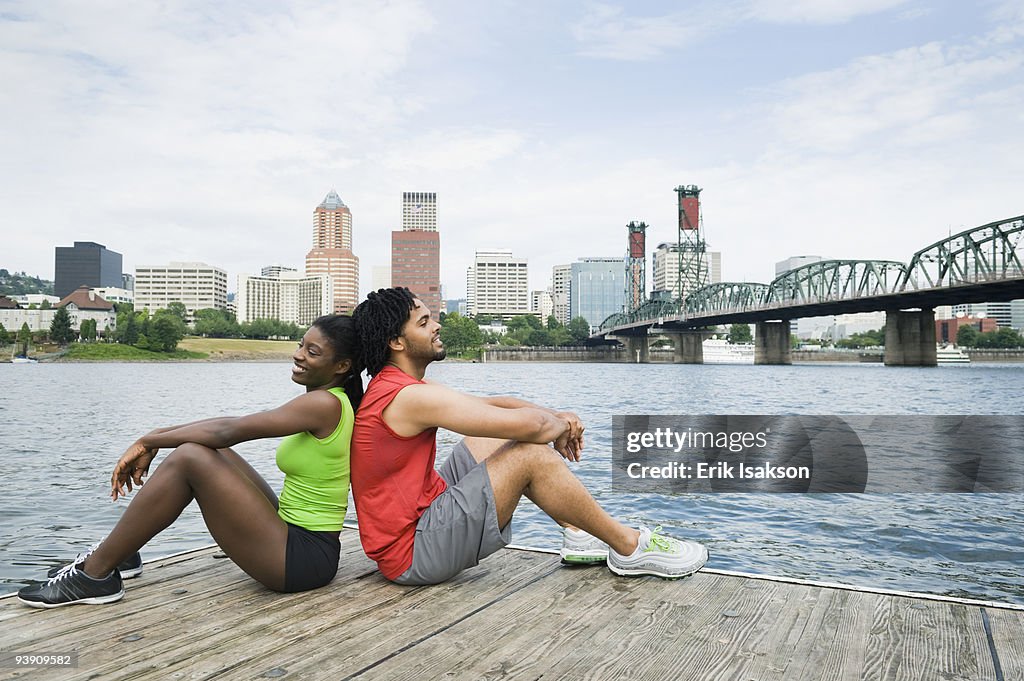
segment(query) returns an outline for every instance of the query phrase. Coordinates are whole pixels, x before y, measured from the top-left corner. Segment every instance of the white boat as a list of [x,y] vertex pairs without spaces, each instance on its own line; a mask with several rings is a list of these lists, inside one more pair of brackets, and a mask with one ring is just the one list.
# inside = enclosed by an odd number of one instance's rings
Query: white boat
[[961,348],[949,344],[945,345],[938,345],[936,352],[937,363],[941,365],[944,364],[966,364],[970,363],[970,358]]
[[714,337],[703,341],[703,364],[754,364],[754,344],[748,343],[729,344],[725,339]]
[[14,357],[11,359],[11,363],[20,364],[37,363],[37,360],[32,358],[26,357]]

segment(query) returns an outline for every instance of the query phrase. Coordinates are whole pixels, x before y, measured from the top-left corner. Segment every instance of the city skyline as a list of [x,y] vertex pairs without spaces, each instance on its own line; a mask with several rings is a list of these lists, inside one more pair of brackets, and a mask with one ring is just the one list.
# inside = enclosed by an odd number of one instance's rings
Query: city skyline
[[1019,199],[1020,116],[1024,95],[1024,9],[1019,1],[962,4],[907,0],[853,0],[837,3],[754,0],[692,4],[685,9],[660,3],[486,6],[398,1],[384,5],[356,2],[339,14],[330,5],[225,7],[199,2],[187,7],[133,6],[130,11],[11,2],[0,20],[0,52],[6,65],[0,119],[9,132],[0,142],[4,234],[12,235],[0,266],[52,279],[54,247],[79,241],[99,242],[124,255],[125,271],[152,261],[205,261],[235,274],[256,271],[272,261],[299,267],[308,244],[308,210],[333,186],[357,216],[352,250],[360,255],[360,293],[365,296],[373,269],[389,262],[389,233],[401,228],[401,192],[424,189],[444,197],[442,282],[448,298],[464,297],[464,274],[476,250],[503,248],[529,260],[530,291],[547,287],[552,266],[585,257],[623,256],[627,222],[644,220],[649,244],[675,241],[674,186],[700,185],[709,248],[723,253],[723,280],[770,281],[774,262],[805,253],[907,261],[914,251],[958,231],[1023,212]]

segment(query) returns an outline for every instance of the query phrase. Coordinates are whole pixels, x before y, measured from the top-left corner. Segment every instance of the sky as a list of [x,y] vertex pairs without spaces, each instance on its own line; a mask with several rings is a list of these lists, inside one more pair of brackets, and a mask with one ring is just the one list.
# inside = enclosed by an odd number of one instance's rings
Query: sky
[[675,186],[699,185],[706,241],[722,254],[723,280],[769,282],[776,262],[795,255],[909,261],[914,252],[959,231],[1024,213],[1024,1],[935,2],[927,0],[721,0],[705,2],[381,2],[0,2],[0,267],[53,279],[54,247],[92,240],[123,254],[124,268],[196,260],[226,269],[233,292],[237,276],[276,263],[301,269],[312,242],[312,210],[334,188],[351,210],[363,295],[370,288],[372,267],[390,263],[390,231],[400,228],[402,191],[437,191],[444,291],[448,299],[465,295],[465,273],[476,250],[503,248],[529,260],[531,290],[549,286],[552,266],[585,257],[624,256],[628,221],[646,221],[648,249],[676,238]]

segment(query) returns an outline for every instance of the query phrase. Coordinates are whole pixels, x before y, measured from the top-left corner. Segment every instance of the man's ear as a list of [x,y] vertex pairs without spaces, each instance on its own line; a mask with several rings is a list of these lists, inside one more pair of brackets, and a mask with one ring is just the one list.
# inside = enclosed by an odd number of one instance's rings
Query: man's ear
[[399,352],[404,351],[405,347],[404,345],[404,341],[400,335],[388,341],[388,347],[393,351]]

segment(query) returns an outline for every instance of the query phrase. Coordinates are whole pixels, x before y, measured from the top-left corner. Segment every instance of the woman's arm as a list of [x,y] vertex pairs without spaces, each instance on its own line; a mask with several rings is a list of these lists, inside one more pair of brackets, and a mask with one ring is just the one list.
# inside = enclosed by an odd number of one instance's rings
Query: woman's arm
[[305,431],[324,433],[333,431],[342,416],[341,402],[325,390],[315,390],[306,393],[275,409],[239,417],[217,417],[166,428],[158,428],[144,435],[129,447],[116,464],[111,480],[113,500],[132,490],[132,483],[140,487],[143,483],[142,478],[148,475],[149,466],[159,449],[177,447],[187,443],[195,443],[214,449],[230,447],[241,442],[274,437],[281,437]]

